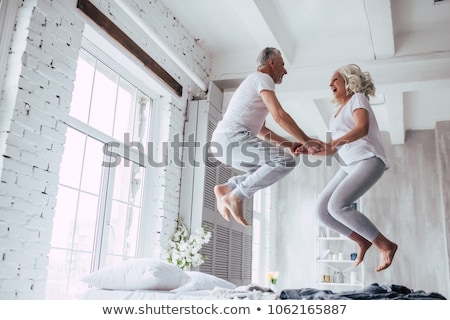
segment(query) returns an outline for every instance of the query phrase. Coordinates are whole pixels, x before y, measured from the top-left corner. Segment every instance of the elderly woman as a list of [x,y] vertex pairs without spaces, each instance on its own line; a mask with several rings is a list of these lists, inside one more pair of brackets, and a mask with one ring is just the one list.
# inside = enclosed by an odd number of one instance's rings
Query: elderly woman
[[389,167],[385,154],[377,121],[369,102],[369,97],[375,95],[375,87],[369,73],[362,72],[358,65],[351,64],[340,68],[331,76],[330,87],[334,97],[333,99],[338,109],[330,121],[331,141],[324,143],[325,147],[314,154],[319,155],[329,155],[337,152],[341,168],[327,185],[317,199],[316,210],[320,221],[328,227],[355,241],[359,247],[359,252],[354,265],[359,265],[363,261],[365,253],[373,244],[378,250],[380,254],[380,262],[375,271],[381,271],[390,266],[397,248],[396,244],[386,238],[370,220],[362,213],[351,205],[371,188]]

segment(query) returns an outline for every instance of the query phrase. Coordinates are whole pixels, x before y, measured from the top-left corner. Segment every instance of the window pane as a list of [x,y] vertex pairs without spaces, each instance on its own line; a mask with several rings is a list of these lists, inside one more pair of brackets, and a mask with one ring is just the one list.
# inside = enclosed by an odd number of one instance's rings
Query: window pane
[[66,296],[67,283],[69,276],[70,263],[71,257],[71,251],[66,250],[54,249],[54,248],[50,250],[48,272],[46,287],[46,299],[59,299]]
[[52,235],[51,246],[55,247],[71,249],[72,245],[78,200],[78,191],[64,186],[60,186],[58,192],[57,199],[57,203],[55,211],[54,225],[58,227],[54,229]]
[[75,252],[67,250],[51,249],[49,257],[49,268],[46,286],[46,299],[55,299],[59,300],[65,298],[72,299],[76,299],[87,289],[88,285],[80,280],[82,277],[90,273],[92,254],[89,253]]
[[124,258],[126,257],[121,256],[111,255],[107,255],[106,258],[105,265],[110,265],[119,263],[128,259]]
[[119,77],[116,73],[112,72],[108,67],[97,61],[97,67],[95,75],[89,120],[89,124],[93,127],[104,133],[112,136],[113,130],[113,125],[116,101],[116,96]]
[[81,189],[88,192],[98,195],[100,191],[100,187],[102,180],[103,171],[102,162],[104,161],[103,152],[103,144],[98,141],[88,137],[86,144],[86,148],[83,166],[82,178],[81,185]]
[[111,213],[111,219],[109,231],[108,248],[107,253],[110,254],[130,256],[134,256],[136,254],[138,234],[138,229],[140,217],[140,209],[117,201],[113,201]]
[[[143,183],[144,167],[142,167],[133,162],[128,161],[128,166],[120,165],[116,167],[114,194],[113,195],[114,199],[130,203],[139,206],[141,205],[142,196],[143,188]],[[121,163],[126,163],[126,161],[122,159]]]
[[70,275],[68,283],[68,286],[70,289],[67,294],[67,299],[78,299],[83,292],[88,288],[88,285],[84,282],[80,280],[83,276],[89,275],[91,268],[92,254],[83,252],[74,252],[72,256],[70,270]]
[[[130,185],[133,162],[128,162],[128,166],[122,165],[122,164],[116,167],[116,173],[115,173],[113,197],[114,199],[126,202],[129,198],[131,185]],[[125,159],[122,159],[121,163],[125,163]]]
[[74,84],[74,91],[73,93],[70,111],[70,115],[79,120],[85,123],[89,122],[88,121],[89,112],[93,81],[94,77],[95,69],[96,59],[89,54],[85,51],[81,50],[78,62],[76,74],[76,80]]
[[120,81],[117,99],[117,103],[114,126],[114,132],[113,136],[120,141],[124,141],[124,134],[128,133],[130,138],[133,141],[140,142],[133,136],[135,121],[136,121],[135,117],[137,109],[136,108],[136,99],[137,89],[130,84],[126,81],[120,78]]
[[132,168],[133,169],[132,174],[130,185],[131,185],[131,189],[129,203],[132,204],[139,206],[142,206],[142,197],[144,186],[144,176],[145,168],[133,163]]
[[75,188],[79,188],[83,161],[82,161],[84,153],[85,145],[85,135],[69,127],[67,131],[65,144],[64,151],[62,158],[60,172],[60,183],[64,185],[70,186]]
[[91,251],[93,250],[95,236],[96,234],[96,225],[98,210],[99,197],[82,192],[81,191],[80,195],[76,222],[74,244],[73,245],[74,249],[80,250]]

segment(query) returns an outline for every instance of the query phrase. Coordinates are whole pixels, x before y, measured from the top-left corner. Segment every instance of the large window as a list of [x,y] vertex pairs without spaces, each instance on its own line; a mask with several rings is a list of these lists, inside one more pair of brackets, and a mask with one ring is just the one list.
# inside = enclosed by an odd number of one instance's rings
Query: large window
[[145,188],[146,164],[141,160],[146,157],[139,145],[146,146],[149,136],[151,110],[154,100],[88,52],[82,49],[79,58],[70,116],[67,122],[68,127],[61,165],[53,232],[52,234],[46,299],[73,299],[88,286],[80,281],[81,277],[100,267],[138,256],[141,224],[144,212],[143,192]]

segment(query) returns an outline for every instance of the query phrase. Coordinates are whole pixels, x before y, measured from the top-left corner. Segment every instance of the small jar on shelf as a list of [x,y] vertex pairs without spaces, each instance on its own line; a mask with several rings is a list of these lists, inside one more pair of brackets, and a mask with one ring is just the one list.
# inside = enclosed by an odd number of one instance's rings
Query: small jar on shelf
[[318,226],[317,232],[316,247],[317,256],[316,261],[316,270],[317,288],[335,291],[351,290],[359,287],[360,288],[364,286],[364,270],[363,263],[357,266],[353,266],[357,257],[357,253],[358,248],[356,244],[347,237],[343,237],[323,226]]

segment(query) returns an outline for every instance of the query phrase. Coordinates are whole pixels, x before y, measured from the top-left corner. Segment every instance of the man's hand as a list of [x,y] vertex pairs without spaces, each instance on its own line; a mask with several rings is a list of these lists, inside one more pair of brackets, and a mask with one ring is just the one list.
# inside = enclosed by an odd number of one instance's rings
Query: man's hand
[[297,156],[301,154],[308,154],[308,150],[304,147],[306,146],[302,144],[299,144],[295,149],[293,152],[294,155]]
[[303,146],[304,149],[310,154],[315,154],[321,151],[325,148],[326,143],[316,139],[310,139],[312,140],[308,140]]
[[299,152],[297,152],[297,149],[300,149],[302,146],[303,145],[299,142],[285,141],[280,144],[281,148],[282,147],[288,148],[295,156],[299,155]]

